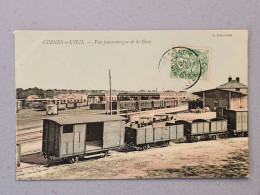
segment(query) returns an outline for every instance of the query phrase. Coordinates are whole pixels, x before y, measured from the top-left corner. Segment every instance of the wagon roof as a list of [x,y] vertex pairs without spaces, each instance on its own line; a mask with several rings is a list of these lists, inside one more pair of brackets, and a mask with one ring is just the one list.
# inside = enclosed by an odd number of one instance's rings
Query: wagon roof
[[155,116],[168,116],[170,114],[164,113],[160,113],[158,114],[153,115]]
[[202,119],[195,119],[191,122],[210,122],[208,120]]
[[209,120],[212,121],[224,121],[228,119],[220,118],[213,118]]
[[126,120],[126,118],[120,116],[110,115],[90,115],[88,116],[70,116],[62,117],[51,119],[43,119],[45,120],[49,120],[57,123],[61,125],[74,124],[79,124],[95,122],[99,122],[114,121],[119,121]]
[[244,108],[246,109],[241,108],[239,109],[229,109],[229,111],[248,111],[248,109]]
[[178,124],[191,123],[192,123],[192,120],[176,120],[175,123]]

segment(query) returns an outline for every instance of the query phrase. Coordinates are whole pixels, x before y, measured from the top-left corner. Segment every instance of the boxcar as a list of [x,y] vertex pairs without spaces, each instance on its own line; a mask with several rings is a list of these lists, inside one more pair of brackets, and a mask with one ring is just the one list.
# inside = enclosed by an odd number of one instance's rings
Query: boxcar
[[229,130],[232,134],[240,136],[247,136],[248,134],[248,110],[246,109],[238,109],[236,110],[227,110],[227,118],[228,122]]
[[72,164],[79,156],[81,157],[87,155],[98,154],[102,153],[107,154],[108,150],[120,148],[124,143],[125,121],[124,123],[125,118],[119,116],[103,115],[92,115],[85,117],[67,117],[51,119],[43,119],[43,133],[42,150],[44,157],[50,160],[56,159],[69,160]]

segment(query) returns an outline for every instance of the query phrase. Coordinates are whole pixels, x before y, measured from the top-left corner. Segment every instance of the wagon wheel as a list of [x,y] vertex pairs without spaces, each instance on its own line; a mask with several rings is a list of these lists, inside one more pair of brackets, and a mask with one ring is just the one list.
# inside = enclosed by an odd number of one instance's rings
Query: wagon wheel
[[104,157],[108,156],[108,151],[105,151],[103,155],[101,156]]
[[47,158],[47,167],[51,166],[53,162],[53,160],[49,155]]
[[73,157],[72,156],[69,160],[69,161],[71,164],[75,163],[75,158]]
[[188,142],[192,142],[192,137],[188,136],[186,138],[187,143]]
[[198,142],[198,137],[194,137],[194,142]]

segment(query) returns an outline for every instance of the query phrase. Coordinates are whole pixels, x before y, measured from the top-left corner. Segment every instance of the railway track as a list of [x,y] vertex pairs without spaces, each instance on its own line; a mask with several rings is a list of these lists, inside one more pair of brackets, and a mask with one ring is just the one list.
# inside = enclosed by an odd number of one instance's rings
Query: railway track
[[18,134],[16,137],[17,144],[18,143],[26,141],[30,141],[34,139],[37,139],[42,137],[42,130],[38,130],[40,131],[27,132],[22,134]]

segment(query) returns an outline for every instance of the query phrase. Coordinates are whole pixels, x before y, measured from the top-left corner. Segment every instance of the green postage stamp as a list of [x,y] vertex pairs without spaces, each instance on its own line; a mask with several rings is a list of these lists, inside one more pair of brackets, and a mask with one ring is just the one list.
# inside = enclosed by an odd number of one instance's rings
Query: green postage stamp
[[194,81],[198,79],[207,80],[207,75],[209,63],[209,49],[194,49],[182,47],[177,47],[173,49],[172,50],[172,55],[171,72],[170,76],[174,78],[177,78],[190,79]]
[[192,87],[200,80],[208,80],[209,66],[210,56],[211,50],[208,48],[187,47],[183,46],[176,46],[178,47],[173,47],[165,52],[160,60],[159,65],[159,66],[170,65],[170,78],[177,79],[182,79],[184,83],[183,85],[183,89],[188,89]]

